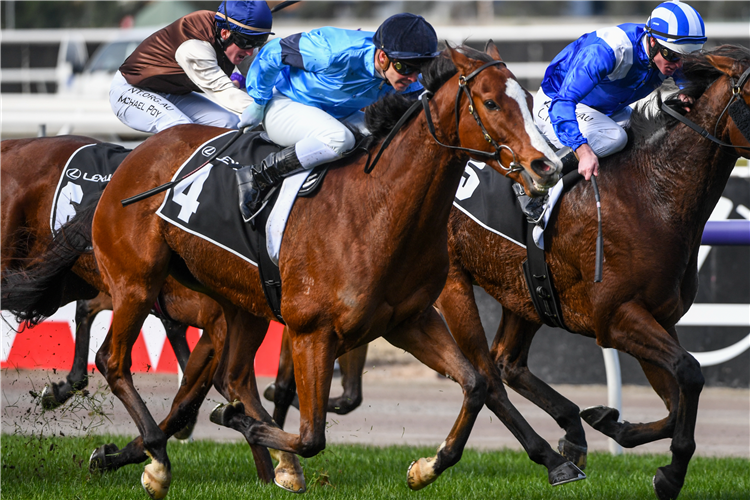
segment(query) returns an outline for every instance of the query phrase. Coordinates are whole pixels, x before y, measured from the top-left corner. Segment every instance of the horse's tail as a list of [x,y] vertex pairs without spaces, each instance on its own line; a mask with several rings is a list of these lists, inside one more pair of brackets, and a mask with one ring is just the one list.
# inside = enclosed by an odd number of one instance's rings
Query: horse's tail
[[92,235],[92,222],[97,203],[93,203],[62,226],[52,239],[45,251],[34,259],[34,263],[24,269],[16,270],[7,270],[2,277],[1,307],[15,315],[18,322],[29,326],[33,326],[55,313],[61,305],[66,277],[81,255],[91,251]]

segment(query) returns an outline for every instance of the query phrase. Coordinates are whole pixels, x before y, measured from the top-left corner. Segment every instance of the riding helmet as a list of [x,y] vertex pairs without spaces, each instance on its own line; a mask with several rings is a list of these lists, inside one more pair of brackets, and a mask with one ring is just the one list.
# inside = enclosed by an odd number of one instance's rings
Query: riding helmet
[[218,29],[226,29],[234,33],[246,36],[265,36],[272,35],[272,14],[270,9],[265,1],[244,1],[225,1],[220,4],[215,16],[216,24]]
[[699,13],[692,7],[685,3],[676,0],[659,4],[653,11],[646,24],[646,31],[657,40],[659,44],[681,54],[686,54],[701,49],[706,40],[704,23]]
[[421,16],[408,13],[402,13],[391,16],[382,23],[373,37],[373,41],[378,48],[384,51],[389,58],[399,60],[430,59],[439,56],[437,36],[433,27]]

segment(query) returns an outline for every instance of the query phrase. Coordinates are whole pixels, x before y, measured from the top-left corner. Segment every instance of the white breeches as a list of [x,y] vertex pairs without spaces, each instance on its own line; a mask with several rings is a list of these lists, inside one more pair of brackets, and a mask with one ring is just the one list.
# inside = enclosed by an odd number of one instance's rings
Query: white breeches
[[[579,128],[582,135],[586,138],[589,145],[598,157],[604,157],[620,151],[627,145],[627,134],[624,129],[629,123],[632,108],[628,107],[610,117],[603,113],[579,102],[576,107],[576,114]],[[535,123],[546,138],[558,148],[563,147],[555,133],[548,113],[551,100],[540,88],[534,98],[533,110]]]
[[367,133],[364,124],[364,112],[357,112],[341,121],[321,109],[297,102],[275,91],[273,98],[266,107],[263,125],[272,142],[284,147],[296,145],[296,152],[301,164],[309,169],[319,164],[335,160],[355,146],[355,136],[345,123],[365,134]]
[[123,123],[136,130],[152,133],[156,133],[178,124],[201,124],[236,129],[239,122],[239,116],[200,94],[195,92],[183,95],[160,93],[143,89],[130,85],[118,71],[113,79],[110,89],[109,97],[112,110]]

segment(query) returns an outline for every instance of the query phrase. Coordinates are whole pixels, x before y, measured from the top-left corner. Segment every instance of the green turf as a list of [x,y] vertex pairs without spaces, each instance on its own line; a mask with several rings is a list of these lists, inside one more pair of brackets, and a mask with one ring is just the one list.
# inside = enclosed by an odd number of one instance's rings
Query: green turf
[[[545,469],[529,460],[524,453],[514,451],[482,452],[467,450],[459,463],[445,472],[437,482],[418,492],[410,492],[406,485],[406,469],[413,458],[434,455],[435,449],[398,446],[380,448],[335,444],[314,458],[302,461],[309,489],[301,499],[380,499],[421,498],[454,500],[495,498],[502,499],[655,499],[650,481],[657,467],[668,463],[668,456],[628,454],[616,457],[602,452],[589,455],[587,480],[552,488],[548,483]],[[133,465],[105,475],[90,474],[87,469],[89,455],[94,448],[106,442],[114,442],[122,448],[130,438],[93,436],[80,438],[56,437],[34,437],[4,434],[1,439],[2,465],[0,486],[3,499],[148,499],[138,482],[144,465]],[[272,485],[263,485],[257,480],[250,450],[244,443],[228,444],[201,441],[185,444],[170,440],[168,450],[172,463],[173,481],[167,499],[290,499],[294,496]],[[709,458],[695,457],[692,461],[680,499],[749,499],[750,495],[750,460],[735,458]]]

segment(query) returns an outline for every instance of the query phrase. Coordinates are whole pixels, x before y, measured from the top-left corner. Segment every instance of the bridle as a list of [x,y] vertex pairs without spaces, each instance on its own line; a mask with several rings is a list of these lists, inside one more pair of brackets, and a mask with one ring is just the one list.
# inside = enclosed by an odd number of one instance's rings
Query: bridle
[[[407,110],[388,135],[383,142],[374,160],[370,163],[369,156],[365,169],[365,173],[370,173],[385,149],[398,131],[420,107],[424,110],[429,131],[437,144],[450,149],[458,150],[496,160],[506,176],[514,172],[522,171],[523,167],[518,163],[516,155],[512,148],[505,144],[500,144],[491,137],[476,111],[471,93],[468,87],[467,83],[484,70],[495,65],[505,65],[504,61],[494,60],[484,64],[466,76],[460,75],[459,83],[455,101],[456,131],[458,135],[460,114],[460,104],[462,93],[466,95],[469,103],[469,111],[481,129],[485,140],[495,148],[495,152],[490,152],[457,146],[453,146],[443,143],[436,137],[436,133],[430,110],[429,101],[433,93],[426,90],[420,95],[418,100]],[[506,149],[513,155],[513,160],[507,168],[501,163],[500,154],[502,149]]]
[[[750,67],[748,67],[739,78],[735,84],[733,77],[728,76],[732,92],[730,99],[722,111],[716,122],[714,130],[715,135],[718,129],[718,125],[725,113],[729,113],[743,136],[750,142],[750,108],[742,98],[742,89],[750,77]],[[729,147],[739,149],[750,149],[748,146],[740,146],[724,142],[720,140],[706,130],[685,117],[663,102],[662,101],[661,110],[691,128],[702,136],[723,147]]]

